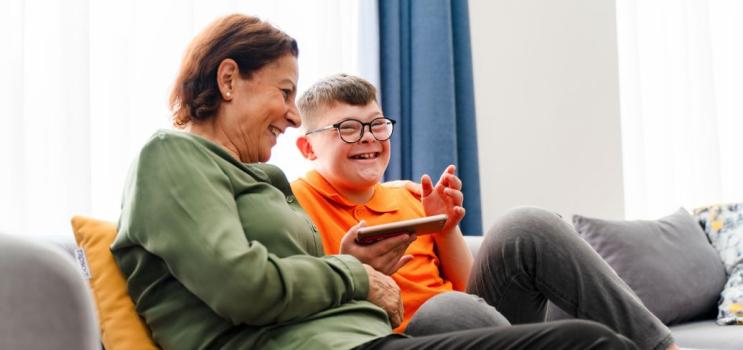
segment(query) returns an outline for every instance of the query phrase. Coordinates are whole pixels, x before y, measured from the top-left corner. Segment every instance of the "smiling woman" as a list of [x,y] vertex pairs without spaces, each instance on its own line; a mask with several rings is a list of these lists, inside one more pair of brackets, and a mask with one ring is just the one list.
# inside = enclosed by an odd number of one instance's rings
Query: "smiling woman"
[[170,98],[170,104],[173,111],[174,125],[219,144],[243,163],[267,162],[270,158],[272,147],[276,145],[277,138],[287,127],[298,127],[301,123],[295,102],[296,86],[298,79],[297,63],[298,47],[295,40],[254,17],[231,15],[223,19],[218,25],[212,26],[196,38],[188,50]]

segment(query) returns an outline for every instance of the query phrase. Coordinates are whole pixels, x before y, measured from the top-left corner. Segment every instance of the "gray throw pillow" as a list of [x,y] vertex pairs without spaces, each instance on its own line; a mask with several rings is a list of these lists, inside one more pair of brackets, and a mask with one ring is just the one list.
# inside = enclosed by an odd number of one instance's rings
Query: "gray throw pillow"
[[589,243],[633,290],[653,314],[667,325],[673,324],[713,315],[726,278],[724,269],[718,254],[709,243],[701,227],[685,209],[681,208],[673,214],[656,220],[619,221],[590,218],[578,215],[573,216],[574,226],[583,239]]

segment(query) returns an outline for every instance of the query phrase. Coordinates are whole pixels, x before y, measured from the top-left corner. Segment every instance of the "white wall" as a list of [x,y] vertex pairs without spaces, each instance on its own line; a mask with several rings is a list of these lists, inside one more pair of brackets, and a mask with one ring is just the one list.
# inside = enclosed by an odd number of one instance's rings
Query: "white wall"
[[470,14],[476,100],[484,229],[489,228],[497,217],[510,208],[520,205],[535,205],[556,211],[568,219],[573,213],[620,220],[624,215],[615,14],[614,0],[470,0]]

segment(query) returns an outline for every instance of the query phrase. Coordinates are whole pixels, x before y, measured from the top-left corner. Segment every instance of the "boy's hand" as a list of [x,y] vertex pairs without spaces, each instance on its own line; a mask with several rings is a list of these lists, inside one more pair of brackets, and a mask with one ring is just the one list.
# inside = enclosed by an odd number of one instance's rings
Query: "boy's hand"
[[446,234],[455,228],[463,218],[465,214],[465,210],[462,206],[463,202],[463,195],[461,191],[462,186],[462,182],[455,174],[456,169],[454,165],[449,165],[443,173],[435,186],[433,186],[431,178],[427,175],[423,175],[421,179],[421,199],[426,215],[447,214],[448,218],[441,232]]
[[403,234],[378,241],[372,244],[366,245],[361,245],[356,242],[356,238],[359,228],[366,226],[363,220],[358,224],[352,227],[343,237],[341,241],[340,253],[352,255],[364,263],[385,274],[390,275],[394,273],[401,267],[412,259],[412,255],[404,255],[407,248],[417,237],[413,234]]

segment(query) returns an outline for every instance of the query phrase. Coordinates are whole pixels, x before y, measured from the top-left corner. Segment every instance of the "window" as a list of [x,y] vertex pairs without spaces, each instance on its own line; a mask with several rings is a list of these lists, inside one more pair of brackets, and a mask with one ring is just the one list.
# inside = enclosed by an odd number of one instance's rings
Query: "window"
[[682,205],[688,209],[721,202],[743,202],[743,164],[740,160],[740,144],[743,134],[743,58],[743,3],[736,0],[623,0],[617,2],[620,82],[624,159],[626,216],[630,218],[653,218],[668,214]]

